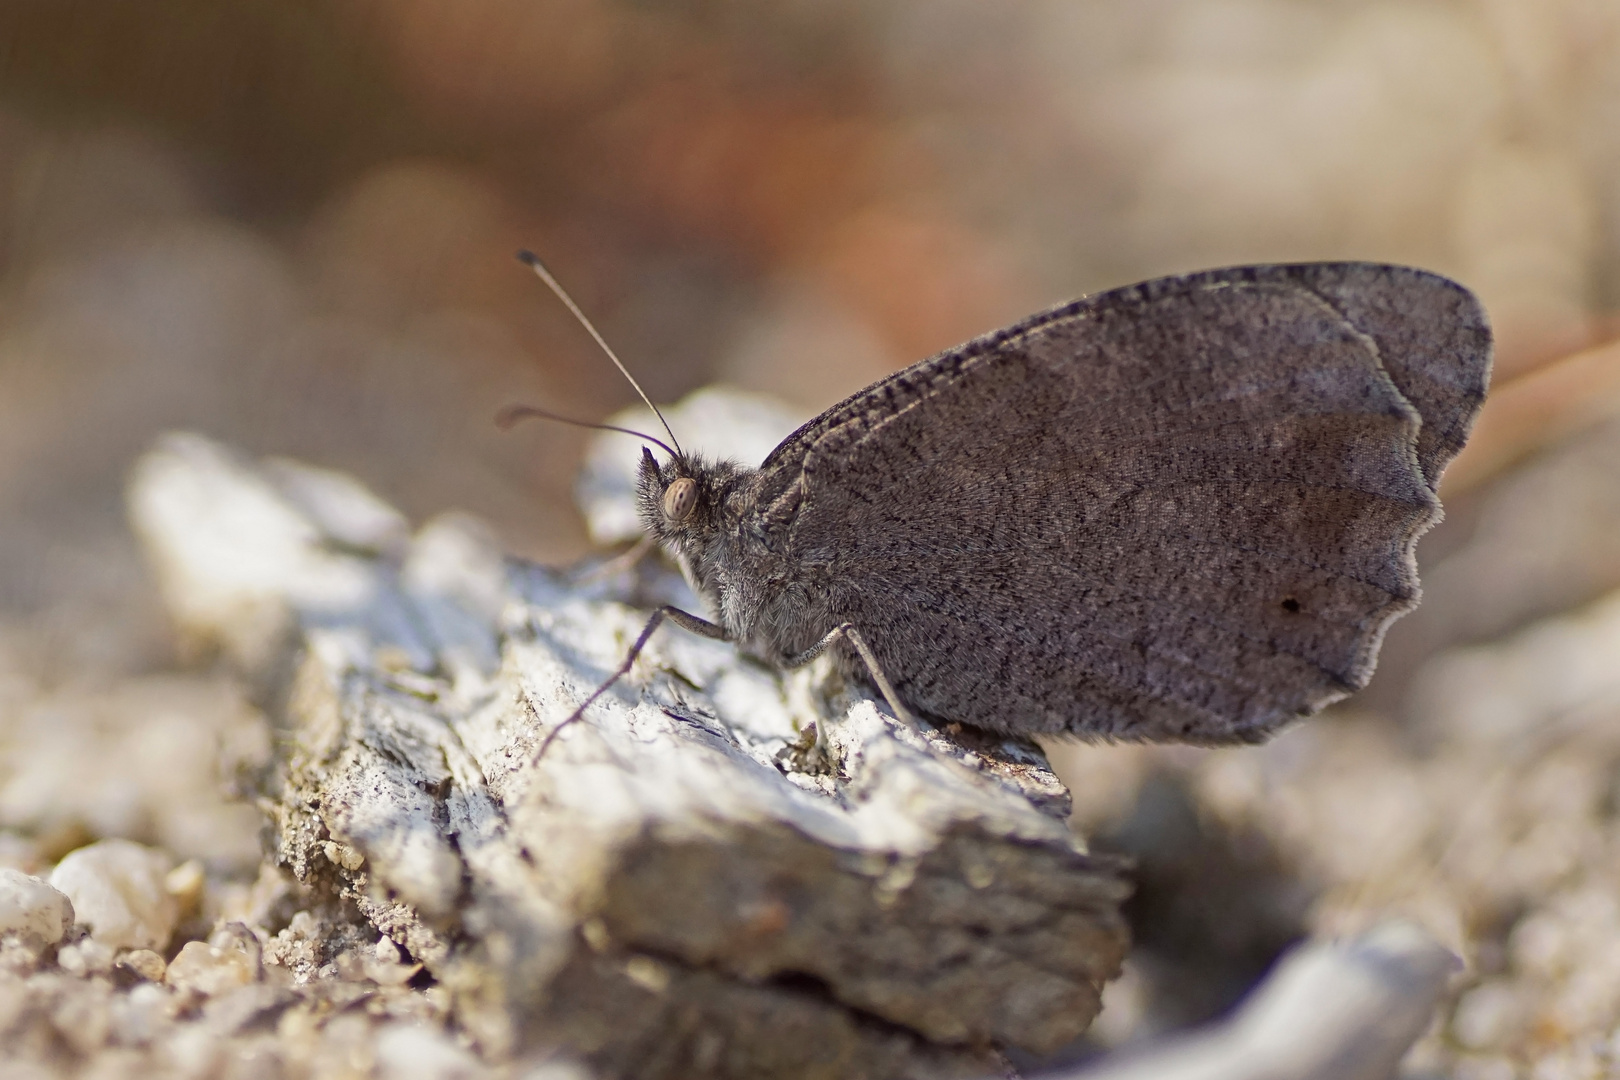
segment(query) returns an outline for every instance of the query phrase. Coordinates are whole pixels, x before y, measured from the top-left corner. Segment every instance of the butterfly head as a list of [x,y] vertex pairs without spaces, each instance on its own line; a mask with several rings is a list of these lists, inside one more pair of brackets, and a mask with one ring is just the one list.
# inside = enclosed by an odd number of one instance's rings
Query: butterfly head
[[638,477],[638,511],[644,527],[656,540],[681,552],[694,544],[700,545],[720,527],[723,508],[735,467],[725,463],[712,463],[688,454],[678,454],[661,463],[650,451],[644,449]]
[[688,454],[676,454],[662,462],[649,451],[644,451],[638,477],[638,510],[644,529],[682,563],[702,592],[724,560],[724,549],[736,532],[737,498],[747,470],[729,462],[713,462]]

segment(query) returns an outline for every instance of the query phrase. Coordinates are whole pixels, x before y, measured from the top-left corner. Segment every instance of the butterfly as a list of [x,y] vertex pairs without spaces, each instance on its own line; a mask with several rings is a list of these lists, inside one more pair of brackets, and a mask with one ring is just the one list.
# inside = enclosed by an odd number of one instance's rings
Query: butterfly
[[619,674],[665,619],[785,668],[830,651],[847,675],[873,683],[903,719],[915,713],[1006,734],[1221,744],[1255,742],[1367,684],[1387,626],[1419,601],[1415,542],[1442,514],[1437,492],[1443,469],[1463,446],[1488,388],[1492,339],[1481,305],[1463,286],[1421,269],[1348,262],[1237,267],[1163,278],[1078,299],[935,355],[857,392],[792,432],[757,468],[704,458],[650,438],[639,467],[637,508],[647,535],[676,559],[708,609],[706,618],[672,607],[655,612]]

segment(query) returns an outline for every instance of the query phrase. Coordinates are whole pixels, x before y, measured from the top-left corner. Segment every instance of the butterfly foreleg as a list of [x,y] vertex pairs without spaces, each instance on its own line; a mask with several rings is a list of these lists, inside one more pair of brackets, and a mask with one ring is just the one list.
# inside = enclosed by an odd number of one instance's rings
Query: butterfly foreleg
[[666,619],[685,630],[719,640],[727,640],[728,636],[724,628],[673,606],[666,605],[655,610],[627,653],[621,665],[601,684],[567,717],[548,733],[535,754],[534,762],[539,763],[552,742],[562,730],[582,718],[584,711],[621,678],[628,674],[652,635]]
[[900,698],[879,664],[875,655],[853,624],[847,622],[834,627],[819,641],[808,649],[784,661],[784,667],[796,668],[813,661],[840,639],[848,641],[859,655],[870,675],[897,718],[903,723],[914,728],[918,725],[915,718],[901,702]]

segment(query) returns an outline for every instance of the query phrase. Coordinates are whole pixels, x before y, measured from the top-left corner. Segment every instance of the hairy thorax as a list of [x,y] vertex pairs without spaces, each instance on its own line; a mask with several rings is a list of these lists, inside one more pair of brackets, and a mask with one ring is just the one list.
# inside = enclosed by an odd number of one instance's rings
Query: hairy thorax
[[[685,527],[671,528],[668,522],[657,518],[658,500],[649,497],[642,502],[650,531],[674,557],[713,618],[745,651],[767,661],[781,662],[814,646],[836,623],[828,590],[834,583],[796,563],[783,549],[792,526],[769,534],[744,524],[757,500],[758,472],[734,466],[698,495],[698,509]],[[667,490],[670,480],[661,476],[647,479]]]

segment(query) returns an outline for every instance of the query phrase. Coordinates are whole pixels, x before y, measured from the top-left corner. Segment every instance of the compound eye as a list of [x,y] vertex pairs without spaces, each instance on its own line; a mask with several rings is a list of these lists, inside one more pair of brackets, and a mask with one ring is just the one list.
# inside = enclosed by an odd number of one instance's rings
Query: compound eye
[[662,500],[662,508],[666,519],[673,523],[681,522],[691,515],[696,502],[697,486],[692,478],[681,477],[673,481],[664,492]]

